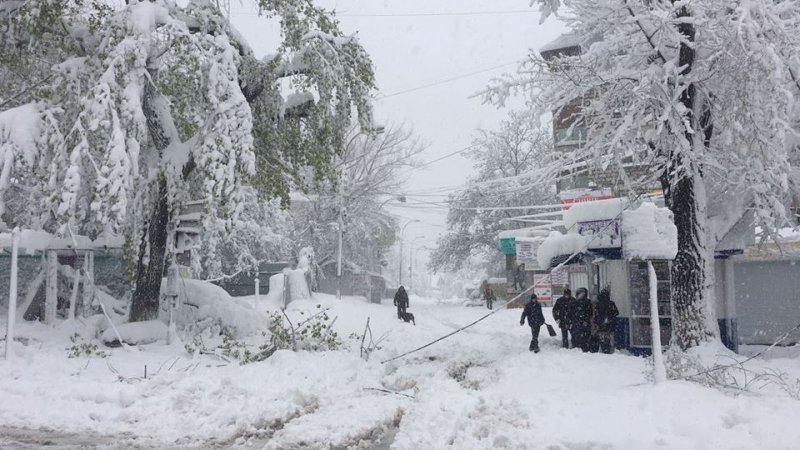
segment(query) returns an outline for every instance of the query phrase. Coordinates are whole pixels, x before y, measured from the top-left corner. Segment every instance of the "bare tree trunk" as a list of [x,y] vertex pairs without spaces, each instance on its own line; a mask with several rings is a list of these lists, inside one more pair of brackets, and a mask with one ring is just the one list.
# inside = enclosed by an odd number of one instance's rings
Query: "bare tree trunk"
[[[158,185],[156,197],[146,230],[149,255],[146,254],[143,241],[140,250],[135,283],[135,288],[132,298],[130,317],[132,322],[156,319],[158,315],[160,302],[160,288],[164,271],[170,212],[168,185],[163,175],[158,177]],[[160,154],[171,144],[170,139],[160,116],[164,109],[157,106],[159,94],[152,81],[146,83],[143,98],[143,109],[147,122],[148,129],[154,145]],[[151,70],[151,79],[155,79],[155,73]]]
[[[671,269],[671,288],[673,308],[672,329],[672,342],[684,350],[711,339],[718,334],[710,325],[713,321],[713,311],[707,305],[713,292],[708,286],[713,278],[713,249],[709,248],[706,229],[705,209],[700,207],[706,202],[701,168],[695,167],[688,171],[681,157],[673,153],[662,177],[666,205],[673,213],[678,233],[678,252]],[[692,149],[706,145],[711,133],[710,127],[704,127],[700,122],[710,123],[709,117],[696,118],[693,112],[697,111],[698,95],[694,84],[689,84],[682,93],[680,100],[687,112],[687,118],[695,130],[702,130],[705,134],[685,132],[685,138]],[[682,77],[691,74],[695,60],[695,52],[692,44],[695,40],[695,28],[688,19],[677,26],[683,36],[679,50],[679,65]],[[691,18],[685,5],[678,12],[678,18]]]

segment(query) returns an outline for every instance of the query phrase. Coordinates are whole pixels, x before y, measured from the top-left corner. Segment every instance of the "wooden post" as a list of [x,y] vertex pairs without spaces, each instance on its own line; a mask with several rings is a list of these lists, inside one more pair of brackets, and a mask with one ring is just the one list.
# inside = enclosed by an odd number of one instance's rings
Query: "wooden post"
[[12,242],[11,268],[9,290],[9,307],[7,327],[5,353],[5,359],[9,360],[14,358],[13,348],[16,314],[16,307],[18,292],[17,293],[18,263],[18,250],[20,238],[20,232],[19,228],[14,228]]
[[57,252],[53,250],[47,250],[46,269],[46,286],[45,307],[44,322],[47,324],[51,324],[55,323],[57,308],[57,290],[58,276],[57,267],[58,263],[57,258]]
[[82,311],[81,315],[85,317],[89,310],[93,302],[94,292],[94,252],[90,251],[85,254],[84,261],[84,280],[82,296]]

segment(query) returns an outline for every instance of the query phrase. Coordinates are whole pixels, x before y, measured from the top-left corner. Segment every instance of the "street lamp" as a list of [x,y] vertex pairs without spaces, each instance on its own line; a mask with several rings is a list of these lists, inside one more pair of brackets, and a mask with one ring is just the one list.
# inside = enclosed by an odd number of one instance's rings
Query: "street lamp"
[[403,258],[403,236],[406,229],[411,223],[420,222],[420,220],[415,219],[409,221],[402,227],[400,235],[400,256],[399,261],[400,259],[399,270],[399,285],[402,285],[402,281],[403,263],[404,265]]
[[409,265],[409,289],[413,289],[413,282],[414,284],[413,275],[413,264],[415,256],[422,247],[414,249],[413,245],[418,239],[422,239],[422,236],[417,236],[412,240],[410,245],[411,251]]

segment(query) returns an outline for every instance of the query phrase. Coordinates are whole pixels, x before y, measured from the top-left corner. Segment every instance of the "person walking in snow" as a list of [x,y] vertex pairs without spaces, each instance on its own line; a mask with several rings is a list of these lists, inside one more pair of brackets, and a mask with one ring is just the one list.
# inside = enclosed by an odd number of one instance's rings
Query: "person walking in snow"
[[598,348],[603,353],[610,354],[614,352],[614,332],[616,328],[617,319],[619,312],[615,304],[610,298],[610,293],[608,289],[603,289],[598,296],[598,301],[594,305],[594,309],[592,321]]
[[532,294],[522,313],[520,321],[520,326],[524,325],[526,318],[531,329],[532,337],[529,348],[530,351],[537,353],[540,351],[538,343],[538,339],[540,328],[545,322],[540,303],[538,301],[536,294]]
[[[570,340],[569,336],[570,320],[568,312],[569,309],[573,300],[572,294],[570,288],[565,288],[562,296],[557,299],[553,307],[552,312],[554,320],[557,322],[561,332],[563,348],[570,348],[569,342]],[[574,343],[574,335],[572,338]]]
[[585,352],[590,351],[591,325],[592,308],[590,299],[588,297],[588,290],[585,288],[579,288],[576,292],[575,299],[568,304],[567,314],[570,319],[570,324],[569,331],[572,337],[572,342],[573,348],[578,347]]
[[488,309],[491,310],[493,309],[493,303],[496,299],[495,295],[492,288],[487,284],[487,285],[484,291],[484,298]]
[[398,319],[402,319],[403,316],[406,312],[406,310],[409,306],[409,298],[407,293],[404,287],[400,286],[394,297],[394,304],[397,308],[397,313]]

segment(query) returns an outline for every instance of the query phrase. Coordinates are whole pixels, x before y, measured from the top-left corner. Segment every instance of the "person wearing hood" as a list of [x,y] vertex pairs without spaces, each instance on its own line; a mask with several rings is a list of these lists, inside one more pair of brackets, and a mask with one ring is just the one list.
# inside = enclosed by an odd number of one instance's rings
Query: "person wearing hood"
[[577,289],[574,300],[569,304],[568,315],[570,318],[570,333],[572,337],[573,347],[578,347],[585,352],[590,351],[591,337],[591,328],[592,310],[591,301],[588,296],[588,290],[582,287]]
[[404,287],[400,286],[394,297],[394,304],[397,308],[397,315],[399,319],[402,319],[403,314],[405,314],[406,310],[409,306],[409,298],[407,293]]
[[560,329],[562,337],[562,344],[564,348],[570,348],[569,341],[569,331],[571,319],[568,313],[573,299],[571,291],[569,288],[565,288],[562,296],[557,299],[552,310],[553,317]]
[[522,313],[520,321],[520,326],[524,325],[526,318],[531,329],[532,339],[530,343],[529,350],[537,353],[540,351],[538,343],[538,339],[540,328],[545,322],[540,303],[538,301],[536,294],[532,294]]
[[602,353],[610,354],[614,352],[614,332],[616,328],[617,319],[619,312],[615,304],[610,298],[610,293],[608,289],[603,289],[598,296],[598,300],[594,306],[594,312],[592,320],[599,349]]

